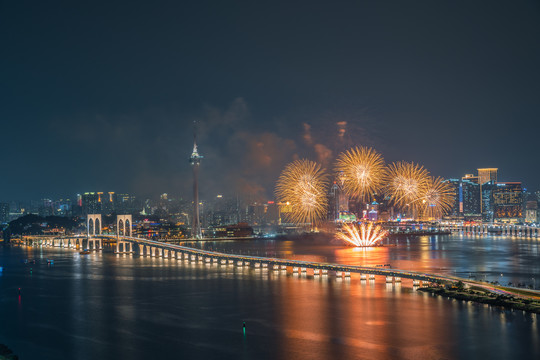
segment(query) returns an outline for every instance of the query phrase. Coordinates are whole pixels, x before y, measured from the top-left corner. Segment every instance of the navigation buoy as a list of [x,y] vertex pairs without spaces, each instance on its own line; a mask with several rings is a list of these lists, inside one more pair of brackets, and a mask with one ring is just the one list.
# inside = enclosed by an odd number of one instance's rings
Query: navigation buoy
[[18,294],[20,297],[21,293],[21,288],[18,288]]
[[246,324],[244,320],[243,325],[243,333],[245,336],[246,332]]

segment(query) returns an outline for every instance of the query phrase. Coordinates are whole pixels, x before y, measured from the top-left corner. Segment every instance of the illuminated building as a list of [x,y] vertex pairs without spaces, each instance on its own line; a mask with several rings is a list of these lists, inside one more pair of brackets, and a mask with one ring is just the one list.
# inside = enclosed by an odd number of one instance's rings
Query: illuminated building
[[479,184],[479,177],[472,174],[465,174],[462,178],[462,180],[472,181],[471,182]]
[[504,183],[495,183],[492,188],[492,201],[493,221],[500,222],[521,222],[523,215],[523,198],[521,182],[508,182]]
[[349,214],[349,197],[345,192],[343,186],[344,184],[343,173],[342,171],[330,188],[329,196],[328,219],[332,221],[342,221],[342,215]]
[[91,214],[100,214],[102,209],[101,208],[101,204],[99,200],[99,196],[98,193],[94,192],[85,192],[82,196],[82,211],[84,215]]
[[479,168],[478,171],[478,183],[481,185],[486,184],[484,183],[491,182],[496,183],[497,181],[497,176],[498,168]]
[[191,234],[193,238],[202,238],[202,232],[200,218],[199,205],[198,182],[198,175],[200,163],[203,156],[199,155],[196,142],[196,139],[194,139],[194,145],[193,150],[191,156],[189,160],[192,166],[193,172],[193,204],[192,227],[192,234]]
[[378,221],[379,205],[376,201],[371,202],[373,203],[367,205],[367,219],[370,221]]
[[480,185],[472,180],[466,175],[462,180],[454,179],[449,179],[445,181],[454,189],[454,199],[450,213],[451,216],[459,218],[463,218],[478,217],[481,213],[480,206],[481,198]]
[[525,222],[528,223],[534,223],[538,222],[538,202],[534,200],[532,201],[527,201],[526,205],[525,216]]
[[101,202],[102,210],[104,214],[110,214],[114,212],[115,211],[115,207],[116,197],[114,192],[108,192],[106,196],[101,195]]

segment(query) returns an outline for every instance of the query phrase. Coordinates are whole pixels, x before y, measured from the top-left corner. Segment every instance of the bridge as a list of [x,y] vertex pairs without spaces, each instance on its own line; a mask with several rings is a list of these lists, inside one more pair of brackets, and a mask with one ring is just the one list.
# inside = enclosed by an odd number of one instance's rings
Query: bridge
[[460,279],[438,275],[394,269],[316,262],[288,259],[224,253],[194,248],[130,236],[100,234],[92,236],[81,235],[81,236],[46,237],[28,236],[23,238],[24,243],[31,245],[51,246],[77,249],[88,249],[92,251],[102,251],[104,242],[115,243],[115,254],[136,254],[142,256],[160,257],[198,263],[227,266],[248,267],[259,269],[265,269],[273,271],[285,271],[290,270],[294,273],[305,274],[309,273],[315,276],[323,276],[331,274],[338,277],[347,278],[354,274],[359,274],[362,280],[374,280],[376,275],[386,277],[386,283],[401,282],[402,278],[411,279],[414,285],[422,285],[422,283],[455,282]]
[[493,235],[508,236],[521,237],[536,238],[540,237],[540,227],[526,225],[504,224],[466,224],[462,225],[441,226],[442,229],[446,229],[453,232],[474,234],[477,235]]

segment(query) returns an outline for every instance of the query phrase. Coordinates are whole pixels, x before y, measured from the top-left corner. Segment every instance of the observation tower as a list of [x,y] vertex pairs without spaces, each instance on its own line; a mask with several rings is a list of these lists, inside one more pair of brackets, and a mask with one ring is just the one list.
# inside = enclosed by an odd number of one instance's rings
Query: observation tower
[[189,160],[192,166],[193,170],[193,208],[192,227],[191,234],[193,238],[202,239],[202,233],[199,214],[199,207],[198,184],[198,173],[201,160],[204,156],[199,155],[196,142],[196,135],[194,135],[194,145],[192,153]]

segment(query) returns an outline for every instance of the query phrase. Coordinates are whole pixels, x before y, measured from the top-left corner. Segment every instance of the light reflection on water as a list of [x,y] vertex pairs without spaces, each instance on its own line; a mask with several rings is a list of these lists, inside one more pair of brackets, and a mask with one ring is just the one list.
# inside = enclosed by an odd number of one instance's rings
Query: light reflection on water
[[195,246],[218,251],[239,252],[250,255],[290,258],[294,259],[369,266],[390,264],[392,268],[423,272],[446,274],[479,280],[496,281],[505,285],[509,283],[518,284],[535,285],[540,289],[540,239],[481,236],[450,235],[450,236],[401,237],[384,240],[384,247],[364,248],[353,248],[330,239],[313,241],[306,239],[300,239],[296,241],[247,241],[207,242]]
[[[413,291],[409,283],[387,284],[381,276],[377,280],[341,279],[331,276],[293,275],[287,272],[190,263],[168,259],[121,256],[110,254],[83,256],[66,249],[0,248],[0,263],[5,269],[0,281],[0,343],[6,343],[24,359],[144,359],[148,358],[271,359],[335,359],[500,358],[538,358],[540,354],[537,316],[503,310],[479,304],[460,302]],[[387,247],[359,250],[342,247],[316,246],[287,243],[287,251],[298,256],[337,259],[350,263],[367,262],[373,265],[408,261],[414,264],[413,254],[405,252],[400,260],[395,248]],[[456,262],[452,257],[429,256],[433,244],[420,240],[423,249],[417,250],[428,254],[417,262],[429,268],[431,259],[447,262],[447,268]],[[31,275],[20,259],[37,259]],[[22,301],[17,302],[16,287],[22,287]],[[243,336],[241,329],[242,320],[247,322],[247,336]],[[55,258],[55,266],[46,266],[46,258]],[[264,244],[251,244],[253,252],[258,247],[268,247]],[[412,239],[409,246],[417,246]]]

